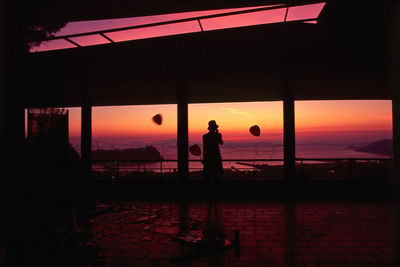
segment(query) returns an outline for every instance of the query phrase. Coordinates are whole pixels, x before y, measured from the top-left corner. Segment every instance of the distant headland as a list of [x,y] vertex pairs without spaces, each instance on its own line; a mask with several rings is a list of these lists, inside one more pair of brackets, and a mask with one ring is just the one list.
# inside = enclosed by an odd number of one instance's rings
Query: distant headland
[[355,148],[355,151],[371,153],[388,156],[393,156],[393,143],[392,139],[382,139],[369,144],[368,145],[363,147]]
[[106,160],[114,161],[125,160],[140,161],[144,161],[148,160],[153,161],[159,161],[163,159],[160,153],[155,147],[151,146],[145,146],[138,148],[125,149],[103,150],[94,150],[92,153],[92,159],[95,160],[108,161]]

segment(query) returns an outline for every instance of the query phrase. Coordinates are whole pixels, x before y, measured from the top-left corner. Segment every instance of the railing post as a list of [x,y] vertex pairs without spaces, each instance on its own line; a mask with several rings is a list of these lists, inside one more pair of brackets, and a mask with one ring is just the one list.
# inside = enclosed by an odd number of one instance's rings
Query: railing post
[[302,158],[301,161],[301,175],[304,176],[304,164],[303,166],[304,162]]

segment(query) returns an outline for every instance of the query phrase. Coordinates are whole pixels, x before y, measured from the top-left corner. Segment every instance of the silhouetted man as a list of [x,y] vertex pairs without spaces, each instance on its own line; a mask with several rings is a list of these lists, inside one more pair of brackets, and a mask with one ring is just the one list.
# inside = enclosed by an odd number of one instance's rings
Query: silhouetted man
[[218,126],[215,121],[216,120],[212,120],[208,122],[209,127],[208,128],[209,132],[203,135],[203,160],[204,168],[203,173],[207,180],[214,179],[215,182],[219,182],[219,177],[223,174],[222,160],[220,152],[219,145],[223,145],[222,135],[218,131]]

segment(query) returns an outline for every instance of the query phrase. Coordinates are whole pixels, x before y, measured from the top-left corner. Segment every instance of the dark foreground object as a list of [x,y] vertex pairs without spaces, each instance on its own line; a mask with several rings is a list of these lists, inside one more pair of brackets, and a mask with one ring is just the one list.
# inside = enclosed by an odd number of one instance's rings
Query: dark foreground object
[[296,199],[300,200],[309,199],[384,199],[390,198],[393,193],[389,181],[385,180],[374,179],[356,180],[330,181],[299,181],[295,182],[275,181],[226,181],[218,183],[203,181],[197,181],[185,183],[170,181],[165,182],[159,181],[140,182],[128,181],[97,181],[96,186],[96,190],[98,197],[107,196],[129,197],[151,199],[164,199],[168,200],[179,199],[195,199],[206,200],[215,194],[218,198],[225,199]]
[[[154,181],[145,182],[116,180],[96,181],[91,194],[78,203],[72,202],[66,206],[58,206],[30,223],[25,223],[9,239],[12,243],[14,266],[309,266],[398,266],[400,213],[395,201],[390,179],[370,178],[366,179],[335,181],[313,181],[302,179],[295,181],[224,181],[218,184],[204,181],[194,181],[185,183],[170,181],[166,182]],[[13,214],[22,218],[23,211],[14,210]],[[29,206],[40,211],[42,206]],[[31,209],[32,214],[37,211]]]

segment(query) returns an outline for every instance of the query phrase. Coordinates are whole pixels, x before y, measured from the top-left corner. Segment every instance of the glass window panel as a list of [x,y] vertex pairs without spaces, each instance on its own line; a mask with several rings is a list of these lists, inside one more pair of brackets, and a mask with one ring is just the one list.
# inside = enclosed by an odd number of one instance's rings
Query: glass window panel
[[[96,174],[96,178],[112,179],[112,176],[117,176],[121,179],[170,179],[174,178],[177,170],[177,105],[134,105],[132,106],[121,106],[93,107],[92,128],[92,147],[93,169]],[[156,114],[161,114],[161,124],[157,124],[153,119]],[[148,176],[143,176],[144,172]]]
[[295,101],[295,108],[296,145],[297,171],[299,175],[314,179],[338,179],[359,178],[365,175],[384,175],[390,161],[366,161],[360,159],[373,158],[390,158],[392,133],[392,121],[391,100],[325,100],[323,101]]
[[[224,180],[232,180],[242,179],[246,180],[257,179],[262,179],[278,180],[283,177],[282,161],[271,161],[272,158],[278,160],[283,158],[283,103],[279,101],[272,102],[251,102],[217,103],[189,104],[189,147],[196,145],[200,146],[202,152],[200,156],[189,153],[190,164],[189,162],[190,179],[194,180],[205,179],[202,174],[203,166],[200,161],[203,157],[203,135],[207,133],[208,123],[211,120],[215,120],[219,128],[224,144],[220,145],[220,149],[223,162],[223,167],[225,171],[221,179]],[[250,128],[255,125],[258,125],[260,129],[260,136],[251,135]]]
[[[362,146],[381,139],[391,138],[392,130],[391,101],[387,100],[326,100],[324,101],[296,101],[295,105],[296,119],[296,156],[313,158],[318,157],[356,157],[367,156],[374,157],[374,154],[370,154],[358,153],[349,147],[353,147]],[[340,146],[336,152],[329,152],[328,145]],[[326,148],[316,149],[310,149],[310,144],[318,144]]]

